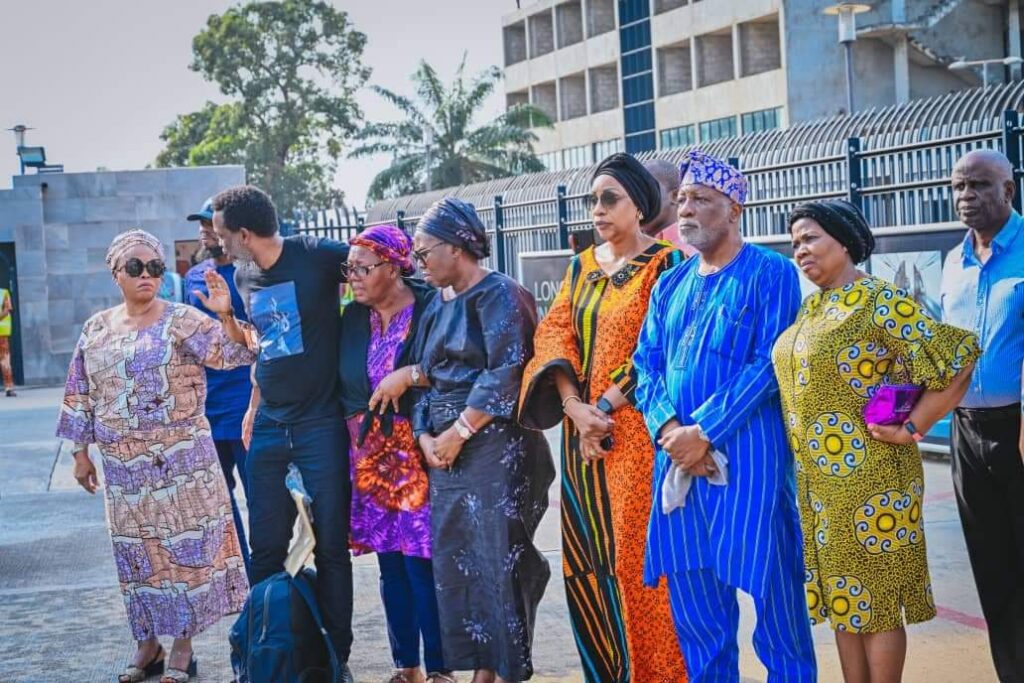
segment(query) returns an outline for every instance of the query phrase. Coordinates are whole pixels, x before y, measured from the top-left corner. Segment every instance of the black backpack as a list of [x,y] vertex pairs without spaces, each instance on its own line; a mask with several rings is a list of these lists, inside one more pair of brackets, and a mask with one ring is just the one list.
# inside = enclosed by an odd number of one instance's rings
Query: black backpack
[[274,574],[253,587],[241,614],[230,631],[231,660],[237,683],[331,683],[341,680],[342,670],[323,623],[316,601],[314,588],[316,579],[316,572],[307,566],[294,577],[285,571]]

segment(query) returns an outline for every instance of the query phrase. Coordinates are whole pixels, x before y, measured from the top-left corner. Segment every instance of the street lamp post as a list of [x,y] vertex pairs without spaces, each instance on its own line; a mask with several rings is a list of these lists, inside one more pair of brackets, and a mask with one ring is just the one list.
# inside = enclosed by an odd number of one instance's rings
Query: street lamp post
[[989,84],[988,79],[988,66],[991,64],[1000,64],[1006,66],[1012,66],[1024,63],[1024,59],[1018,56],[1011,56],[1003,58],[996,58],[968,61],[962,58],[953,62],[948,65],[948,69],[953,70],[961,70],[976,66],[981,66],[983,75],[983,88],[987,89]]
[[839,42],[844,45],[846,73],[847,114],[852,115],[854,111],[853,80],[853,67],[852,50],[853,44],[856,40],[856,15],[871,10],[869,5],[845,2],[828,7],[824,10],[825,14],[838,17],[838,26]]

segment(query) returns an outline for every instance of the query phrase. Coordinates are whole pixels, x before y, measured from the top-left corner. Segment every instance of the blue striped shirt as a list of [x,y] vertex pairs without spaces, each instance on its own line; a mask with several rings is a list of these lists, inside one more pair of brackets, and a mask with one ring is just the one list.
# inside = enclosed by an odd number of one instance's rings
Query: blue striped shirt
[[1022,401],[1022,373],[1024,362],[1024,219],[1015,210],[993,240],[990,258],[983,264],[977,259],[973,239],[973,232],[969,230],[962,243],[947,255],[943,272],[941,292],[943,321],[977,333],[983,353],[976,365],[969,388],[960,405],[966,408],[990,408],[1010,405]]
[[684,506],[665,516],[660,510],[661,489],[671,461],[659,447],[656,451],[653,484],[653,504],[648,533],[644,578],[647,585],[657,585],[658,576],[702,568],[712,569],[722,581],[757,596],[766,594],[783,558],[801,550],[793,545],[792,531],[798,527],[791,453],[787,443],[770,353],[777,337],[794,322],[799,306],[799,288],[796,270],[783,256],[747,243],[729,265],[714,274],[700,275],[699,259],[693,258],[665,273],[656,285],[634,357],[637,374],[637,403],[655,440],[662,426],[673,417],[685,425],[699,423],[714,446],[729,458],[728,485],[715,487],[702,477],[696,478]]

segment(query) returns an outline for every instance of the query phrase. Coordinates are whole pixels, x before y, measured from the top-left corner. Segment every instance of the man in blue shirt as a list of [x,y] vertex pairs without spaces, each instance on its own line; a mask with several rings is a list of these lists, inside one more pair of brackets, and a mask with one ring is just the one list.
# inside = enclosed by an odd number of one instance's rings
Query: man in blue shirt
[[[244,490],[248,493],[245,465],[246,449],[242,441],[242,421],[248,406],[252,388],[249,367],[242,367],[232,370],[206,370],[207,388],[206,413],[230,495],[232,509],[244,560],[248,572],[249,562],[249,550],[241,517],[234,493],[235,485],[234,471],[236,467]],[[189,215],[186,220],[199,222],[199,241],[208,258],[193,266],[185,275],[184,292],[185,302],[203,311],[212,317],[217,317],[205,307],[196,292],[208,295],[204,274],[214,268],[228,283],[236,318],[247,323],[243,304],[234,282],[235,265],[233,259],[225,253],[213,229],[212,197],[205,202],[199,212]]]
[[952,437],[953,477],[959,511],[982,608],[987,624],[995,668],[1001,681],[1024,681],[1024,448],[1024,435],[1021,430],[1022,364],[1024,360],[1024,219],[1011,207],[1016,188],[1011,165],[1005,156],[993,150],[974,150],[958,160],[951,177],[956,214],[969,229],[962,243],[947,255],[941,289],[943,320],[978,334],[983,351],[974,371],[969,388],[954,416]]
[[[791,451],[786,438],[777,384],[772,370],[771,350],[778,336],[795,320],[799,306],[797,272],[784,257],[743,240],[739,227],[747,182],[737,168],[695,150],[683,158],[678,210],[680,234],[701,254],[664,273],[655,287],[634,356],[637,401],[656,447],[653,498],[644,569],[644,582],[653,587],[666,577],[675,627],[692,683],[739,682],[737,587],[753,597],[758,619],[752,639],[756,652],[768,670],[768,680],[798,683],[818,680],[806,604],[803,558]],[[674,467],[692,476],[689,487],[673,487]],[[722,465],[723,479],[711,480]]]

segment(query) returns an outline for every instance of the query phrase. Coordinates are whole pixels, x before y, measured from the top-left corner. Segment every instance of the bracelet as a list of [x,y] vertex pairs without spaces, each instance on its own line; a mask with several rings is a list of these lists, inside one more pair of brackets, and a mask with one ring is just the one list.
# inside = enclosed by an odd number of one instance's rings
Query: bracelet
[[457,421],[472,435],[476,435],[479,431],[473,427],[463,414],[460,414]]
[[568,402],[573,400],[578,401],[582,403],[582,399],[577,395],[570,395],[562,400],[561,403],[563,411],[564,413]]

